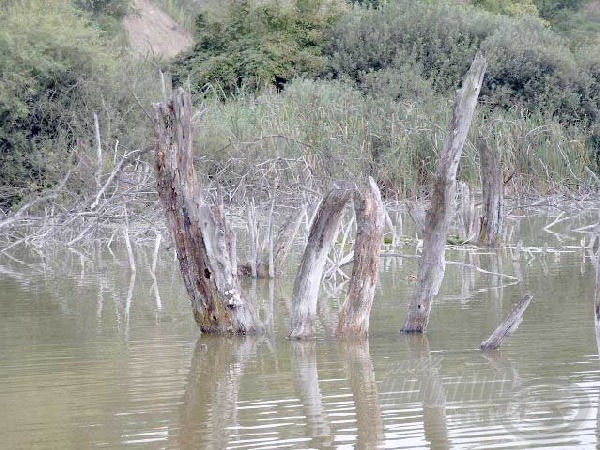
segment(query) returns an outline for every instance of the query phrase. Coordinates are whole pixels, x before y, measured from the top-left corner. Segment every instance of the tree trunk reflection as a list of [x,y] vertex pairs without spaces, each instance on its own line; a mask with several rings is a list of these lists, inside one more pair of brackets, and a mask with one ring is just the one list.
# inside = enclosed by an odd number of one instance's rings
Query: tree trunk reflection
[[333,438],[331,430],[330,422],[323,404],[322,394],[319,386],[319,382],[316,352],[316,341],[291,341],[292,376],[295,390],[305,409],[308,434],[312,439],[312,444],[317,448],[330,447],[333,443]]
[[352,392],[356,414],[357,430],[357,437],[356,448],[363,449],[377,448],[382,443],[384,436],[384,429],[373,365],[370,355],[368,339],[359,341],[339,342],[339,355],[344,361]]
[[430,354],[429,343],[427,336],[419,334],[406,335],[407,341],[413,360],[417,361],[420,370],[418,384],[423,406],[423,422],[425,434],[425,438],[430,444],[430,448],[441,449],[446,449],[451,447],[448,435],[445,392],[442,378]]
[[231,429],[238,424],[237,408],[241,379],[248,360],[255,354],[260,338],[248,336],[244,338],[236,337],[226,338],[222,337],[211,338],[203,337],[197,342],[188,377],[181,413],[181,419],[177,439],[180,448],[225,448],[235,431]]

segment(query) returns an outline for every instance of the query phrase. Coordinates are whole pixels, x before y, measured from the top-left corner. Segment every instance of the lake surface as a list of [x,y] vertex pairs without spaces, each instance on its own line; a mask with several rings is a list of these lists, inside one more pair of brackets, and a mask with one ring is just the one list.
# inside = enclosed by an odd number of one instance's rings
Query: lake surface
[[[469,266],[449,265],[441,292],[435,303],[426,336],[399,335],[414,285],[416,258],[385,257],[371,320],[371,336],[366,342],[339,342],[329,337],[336,323],[336,311],[343,298],[330,283],[321,291],[319,338],[308,342],[286,341],[293,273],[283,280],[246,282],[246,291],[256,301],[271,332],[261,338],[200,337],[171,251],[163,250],[156,269],[156,283],[151,275],[152,249],[136,249],[137,274],[132,277],[125,253],[99,248],[84,255],[64,250],[54,254],[16,253],[0,258],[0,435],[2,448],[80,448],[99,447],[276,449],[283,448],[595,448],[600,440],[598,417],[600,369],[593,317],[594,269],[590,255],[578,247],[582,234],[542,230],[555,219],[557,214],[511,221],[525,248],[518,262],[511,260],[512,250],[491,251],[456,248],[448,250],[446,259],[518,278],[482,273]],[[497,353],[483,354],[478,348],[527,290],[535,296],[518,330]],[[577,224],[563,224],[569,230],[595,222],[595,214]],[[415,255],[413,244],[386,251]]]

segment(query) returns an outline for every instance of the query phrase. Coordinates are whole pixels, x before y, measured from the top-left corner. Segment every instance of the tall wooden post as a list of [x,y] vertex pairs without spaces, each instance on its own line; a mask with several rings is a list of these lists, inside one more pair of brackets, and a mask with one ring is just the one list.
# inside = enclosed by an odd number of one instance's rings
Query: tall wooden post
[[332,189],[321,202],[310,229],[307,245],[295,280],[292,298],[291,317],[291,330],[289,337],[295,339],[310,338],[315,332],[315,325],[318,296],[327,257],[332,245],[343,214],[343,210],[353,192],[354,188],[346,187]]
[[479,137],[478,143],[480,158],[480,168],[482,189],[483,205],[482,215],[480,218],[480,228],[478,240],[479,245],[488,246],[494,246],[499,244],[501,236],[503,216],[502,208],[503,194],[503,181],[502,170],[498,151],[490,147],[483,137]]
[[158,194],[165,209],[167,223],[175,243],[182,276],[190,298],[195,319],[202,332],[254,333],[262,329],[258,316],[252,304],[245,299],[240,288],[237,273],[236,236],[228,226],[221,203],[210,205],[204,202],[193,164],[193,143],[191,101],[189,93],[181,89],[173,92],[169,104],[155,104],[155,164]]
[[350,282],[348,295],[340,310],[339,321],[335,334],[339,337],[343,336],[362,337],[368,335],[369,327],[369,318],[379,274],[379,267],[380,255],[385,224],[384,208],[379,189],[373,179],[369,177],[369,186],[362,191],[356,190],[354,197],[354,203],[357,227],[357,232],[354,249],[354,263]]
[[462,151],[469,130],[486,67],[486,59],[481,55],[477,55],[472,64],[454,101],[453,114],[445,144],[435,176],[430,209],[427,212],[425,223],[422,257],[419,262],[416,289],[410,303],[409,310],[402,331],[409,332],[424,332],[428,323],[433,299],[438,293],[445,271],[445,245],[452,214],[452,205],[456,188],[456,174]]

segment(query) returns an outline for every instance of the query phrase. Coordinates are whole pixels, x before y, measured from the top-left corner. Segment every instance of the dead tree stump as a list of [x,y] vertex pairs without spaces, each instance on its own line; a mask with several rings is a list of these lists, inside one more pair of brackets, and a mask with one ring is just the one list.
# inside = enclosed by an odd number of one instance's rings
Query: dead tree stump
[[288,338],[299,339],[311,337],[315,332],[315,326],[318,295],[323,275],[324,267],[343,214],[343,210],[354,190],[349,187],[333,188],[325,197],[321,203],[311,225],[307,244],[294,285],[292,298],[291,317],[291,331]]
[[438,293],[445,271],[445,245],[452,215],[452,205],[456,188],[456,174],[465,141],[469,130],[486,67],[486,59],[482,56],[477,54],[454,101],[453,116],[448,130],[448,134],[436,172],[430,208],[426,215],[423,244],[423,253],[419,263],[416,290],[411,300],[408,313],[402,331],[407,332],[424,332],[429,320],[433,299]]
[[479,245],[486,246],[495,246],[499,244],[501,236],[503,216],[502,206],[503,198],[503,178],[501,165],[498,151],[494,149],[486,142],[484,138],[480,137],[478,143],[480,158],[480,166],[483,202],[483,210],[480,219],[480,228],[478,240]]
[[202,332],[254,333],[262,329],[255,308],[242,295],[237,274],[236,239],[226,221],[222,203],[210,205],[205,203],[193,164],[191,99],[189,93],[181,89],[173,92],[169,104],[155,104],[155,165],[158,193],[165,210],[168,227],[174,240],[183,280],[190,298],[195,319]]
[[339,322],[335,334],[339,337],[343,336],[362,337],[368,335],[369,327],[369,318],[379,274],[379,265],[381,248],[385,224],[384,208],[379,189],[373,179],[369,177],[369,186],[362,192],[357,190],[354,195],[354,204],[357,227],[357,233],[354,248],[354,263],[350,282],[348,295],[340,310]]

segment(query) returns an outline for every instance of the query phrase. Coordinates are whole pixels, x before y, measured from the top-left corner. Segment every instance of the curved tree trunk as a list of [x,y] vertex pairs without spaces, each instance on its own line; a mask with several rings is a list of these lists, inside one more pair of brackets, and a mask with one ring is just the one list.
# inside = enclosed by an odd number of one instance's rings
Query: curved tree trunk
[[292,300],[291,323],[291,329],[290,338],[300,339],[310,337],[315,334],[317,302],[325,264],[343,214],[343,210],[353,192],[352,188],[334,188],[326,196],[321,203],[311,226],[307,244],[294,285]]
[[354,263],[350,282],[348,295],[340,310],[339,322],[336,331],[336,336],[367,336],[369,329],[369,317],[379,276],[380,255],[385,223],[384,207],[379,189],[373,179],[369,177],[369,186],[362,192],[356,191],[354,197],[354,203],[357,227],[357,234],[354,249]]
[[430,208],[426,215],[423,244],[423,254],[419,262],[417,284],[402,331],[409,332],[424,332],[428,323],[433,299],[438,293],[445,272],[445,245],[452,215],[452,205],[456,188],[456,174],[463,148],[469,129],[486,68],[486,62],[484,56],[478,55],[473,62],[454,101],[453,116],[451,120],[445,145],[441,155],[439,165],[436,172]]
[[175,243],[182,276],[190,298],[195,319],[203,332],[253,333],[263,329],[253,305],[244,298],[240,288],[237,273],[237,260],[235,235],[226,222],[222,204],[209,205],[204,202],[193,164],[191,101],[189,93],[179,89],[173,93],[169,104],[155,104],[155,163],[158,193],[166,212],[167,223]]

